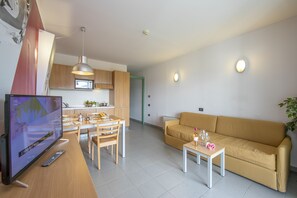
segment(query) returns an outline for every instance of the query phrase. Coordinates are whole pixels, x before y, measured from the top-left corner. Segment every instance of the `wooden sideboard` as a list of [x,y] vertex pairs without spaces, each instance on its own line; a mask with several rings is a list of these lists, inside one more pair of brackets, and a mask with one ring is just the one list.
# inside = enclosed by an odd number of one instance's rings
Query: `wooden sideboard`
[[[18,180],[29,185],[29,187],[27,188],[22,187],[15,183],[7,186],[0,183],[0,198],[33,198],[37,197],[48,198],[66,198],[64,197],[79,198],[85,197],[92,198],[97,198],[97,194],[81,149],[75,134],[67,135],[63,137],[70,140],[67,144],[60,140],[48,151],[28,168],[18,179]],[[41,167],[42,163],[58,150],[62,149],[66,151],[66,152],[52,164],[47,167]]]

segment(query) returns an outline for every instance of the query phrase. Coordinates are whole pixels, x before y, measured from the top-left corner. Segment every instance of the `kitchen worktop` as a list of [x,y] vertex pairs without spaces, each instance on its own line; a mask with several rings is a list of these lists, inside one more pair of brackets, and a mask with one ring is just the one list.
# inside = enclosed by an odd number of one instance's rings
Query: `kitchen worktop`
[[63,107],[63,110],[70,110],[85,109],[97,109],[110,108],[114,108],[114,106],[108,105],[110,106],[106,106],[92,107],[66,107],[68,108]]

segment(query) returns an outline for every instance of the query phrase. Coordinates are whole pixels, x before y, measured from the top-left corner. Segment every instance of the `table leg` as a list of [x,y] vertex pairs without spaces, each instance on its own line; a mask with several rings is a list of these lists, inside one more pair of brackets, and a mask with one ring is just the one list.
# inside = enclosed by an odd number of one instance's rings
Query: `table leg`
[[225,152],[224,151],[219,155],[221,155],[220,158],[221,156],[220,168],[220,172],[221,176],[225,176]]
[[184,146],[183,149],[183,172],[187,172],[187,150]]
[[198,158],[196,160],[197,164],[200,164],[200,155],[198,153],[196,158]]
[[125,155],[125,122],[126,121],[122,122],[122,156],[124,159]]
[[91,130],[87,129],[88,143],[88,152],[90,155],[91,151],[91,142],[90,131]]
[[211,188],[212,188],[212,160],[211,156],[208,160],[208,187]]

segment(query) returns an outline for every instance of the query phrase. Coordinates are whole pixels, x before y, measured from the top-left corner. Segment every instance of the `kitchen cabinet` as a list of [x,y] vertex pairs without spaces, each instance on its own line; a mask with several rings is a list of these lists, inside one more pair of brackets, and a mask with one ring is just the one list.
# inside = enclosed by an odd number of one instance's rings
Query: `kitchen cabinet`
[[98,108],[97,111],[97,113],[99,113],[103,112],[107,114],[108,115],[115,115],[115,108]]
[[94,75],[84,75],[86,76],[80,75],[75,75],[75,79],[79,79],[90,80],[94,80],[95,76],[94,78]]
[[70,66],[58,64],[53,64],[53,66],[51,72],[49,83],[49,88],[52,89],[67,89],[71,90],[74,89],[74,75],[70,72],[72,72],[72,67]]
[[130,73],[128,72],[114,71],[113,74],[113,82],[114,88],[110,93],[110,104],[114,103],[115,109],[115,116],[121,117],[121,118],[125,119],[126,123],[126,126],[129,126],[130,112]]
[[63,110],[63,115],[73,115],[74,114],[74,110],[64,109]]
[[49,86],[50,89],[63,89],[68,90],[75,89],[74,86],[74,81],[75,79],[94,80],[94,88],[97,89],[113,89],[113,82],[112,73],[111,71],[99,70],[95,70],[94,68],[94,75],[87,76],[77,75],[72,74],[72,66],[63,65],[59,64],[53,64],[53,65],[50,77]]
[[130,125],[130,109],[128,108],[115,107],[114,110],[114,115],[123,119],[125,119],[125,123],[127,127]]
[[77,115],[81,113],[83,116],[83,117],[87,117],[88,114],[95,113],[97,112],[96,108],[90,108],[92,107],[85,109],[75,109],[75,114],[77,114]]
[[95,70],[94,80],[95,88],[96,89],[113,89],[113,82],[112,73],[111,71],[99,70]]

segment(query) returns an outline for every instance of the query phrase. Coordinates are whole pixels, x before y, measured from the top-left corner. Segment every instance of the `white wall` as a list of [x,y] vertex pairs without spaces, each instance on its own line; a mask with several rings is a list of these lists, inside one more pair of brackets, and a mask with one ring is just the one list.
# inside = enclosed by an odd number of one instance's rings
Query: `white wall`
[[7,30],[1,23],[0,25],[0,51],[1,59],[0,57],[1,62],[0,67],[1,72],[0,77],[0,136],[4,131],[4,106],[5,94],[10,94],[11,92],[13,82],[17,65],[19,58],[20,50],[21,52],[22,43],[18,44],[12,41],[11,36],[7,31]]
[[75,90],[50,90],[50,95],[61,96],[62,96],[64,102],[68,103],[71,107],[80,107],[84,106],[84,103],[86,100],[100,102],[98,103],[107,102],[108,104],[109,100],[109,90],[95,90],[91,91]]
[[48,93],[49,80],[51,68],[53,61],[53,54],[55,50],[54,48],[55,44],[55,35],[51,33],[47,32],[43,30],[39,30],[38,47],[38,58],[37,69],[36,90],[36,95],[47,95]]
[[[63,102],[67,102],[70,106],[83,106],[83,105],[86,100],[90,100],[95,101],[100,103],[103,102],[109,102],[109,90],[100,89],[91,91],[67,90],[53,90],[51,89],[49,93],[51,95],[63,96]],[[108,62],[97,60],[92,59],[88,59],[88,62],[91,67],[95,69],[99,69],[111,71],[115,70],[122,71],[127,71],[127,66],[125,65]],[[78,56],[74,56],[56,53],[54,59],[54,63],[58,64],[62,64],[71,66],[76,64],[78,60]]]
[[[96,69],[100,69],[110,71],[116,70],[119,71],[127,71],[127,66],[122,64],[113,63],[99,60],[92,59],[88,59],[88,63],[92,68]],[[55,55],[54,63],[68,65],[73,65],[77,64],[78,60],[78,56],[67,55],[63,54],[57,53]]]
[[[146,116],[145,121],[151,124],[162,126],[161,116],[165,115],[170,116],[174,116],[183,111],[198,112],[198,107],[203,107],[206,114],[210,114],[231,116],[260,119],[285,122],[287,118],[284,110],[277,105],[287,97],[297,96],[297,22],[297,17],[289,19],[225,41],[199,50],[167,62],[144,69],[141,73],[145,78],[146,84],[146,95],[151,95],[151,98],[146,98],[146,104],[151,103],[150,109],[145,104],[146,112]],[[236,60],[243,56],[248,59],[249,65],[245,72],[240,74],[235,71],[235,64]],[[292,155],[292,165],[297,167],[297,146],[295,143]],[[178,83],[173,83],[173,74],[177,71],[180,73],[181,77]],[[131,112],[136,108],[131,103]],[[146,117],[149,112],[151,117]]]

